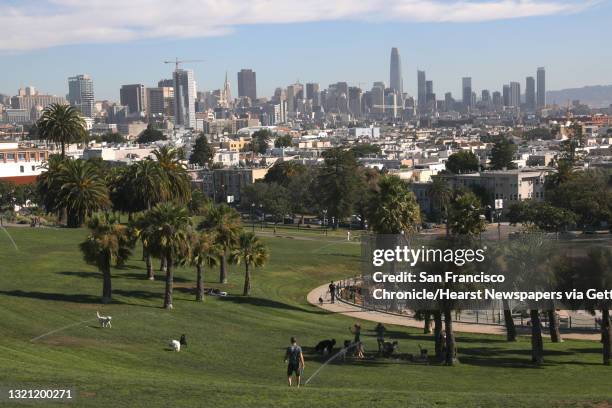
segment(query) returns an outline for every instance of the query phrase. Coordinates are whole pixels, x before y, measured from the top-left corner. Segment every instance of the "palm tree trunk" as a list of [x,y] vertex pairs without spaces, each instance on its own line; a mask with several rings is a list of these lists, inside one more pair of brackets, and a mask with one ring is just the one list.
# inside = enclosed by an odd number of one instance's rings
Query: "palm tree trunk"
[[147,278],[150,280],[154,280],[155,279],[153,266],[152,257],[148,249],[143,245],[143,252],[145,260],[147,274]]
[[424,317],[424,326],[423,333],[426,334],[431,334],[432,331],[431,326],[431,316],[428,312]]
[[438,361],[441,361],[443,358],[442,354],[443,350],[442,337],[442,327],[443,327],[441,314],[440,311],[434,311],[434,329],[435,351],[435,356]]
[[63,160],[65,157],[65,143],[63,142],[61,142],[61,156]]
[[222,283],[227,283],[227,270],[226,272],[227,266],[227,250],[223,248],[223,252],[221,256],[220,269],[220,273],[219,282]]
[[167,270],[167,261],[165,257],[163,255],[160,260],[160,271],[162,272],[166,272]]
[[111,285],[110,255],[106,255],[102,266],[103,282],[102,299],[102,303],[110,303],[112,300],[112,283]]
[[249,267],[249,263],[245,263],[245,279],[243,292],[243,296],[248,296],[250,295],[251,287],[251,273]]
[[452,366],[457,362],[456,349],[456,344],[453,329],[452,314],[450,309],[446,309],[444,312],[445,327],[446,337],[446,350],[445,359],[446,365]]
[[204,280],[203,271],[204,273],[203,268],[201,264],[196,264],[197,279],[196,294],[196,301],[201,302],[204,300],[204,291],[203,278]]
[[553,309],[547,311],[549,323],[549,327],[551,342],[556,343],[562,342],[561,333],[560,335],[559,318],[558,313]]
[[530,310],[531,323],[531,327],[532,335],[531,333],[532,356],[532,362],[538,365],[543,363],[543,344],[541,324],[539,313],[537,309]]
[[612,341],[612,324],[609,309],[603,307],[602,312],[602,319],[601,328],[602,332],[603,354],[603,365],[611,365]]
[[168,249],[165,256],[166,260],[166,283],[165,288],[164,309],[173,309],[173,301],[172,297],[173,293],[173,261],[172,257],[171,250]]
[[507,339],[508,342],[513,342],[517,340],[516,337],[517,336],[516,329],[510,308],[507,300],[503,300],[504,315],[505,327],[506,327]]

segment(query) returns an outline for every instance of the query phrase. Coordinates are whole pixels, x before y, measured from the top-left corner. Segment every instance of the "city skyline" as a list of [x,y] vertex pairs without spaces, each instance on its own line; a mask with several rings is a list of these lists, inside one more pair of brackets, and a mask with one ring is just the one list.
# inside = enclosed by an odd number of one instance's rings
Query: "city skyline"
[[[439,97],[443,91],[450,91],[456,99],[461,95],[461,77],[473,77],[473,90],[501,90],[504,84],[514,81],[523,82],[527,76],[534,76],[534,67],[543,66],[548,68],[547,89],[551,90],[612,83],[612,78],[606,67],[612,64],[612,56],[599,55],[612,31],[606,24],[612,8],[608,3],[590,4],[579,9],[533,14],[506,19],[494,15],[476,22],[438,22],[431,18],[420,22],[376,21],[357,19],[351,22],[339,17],[332,23],[313,17],[311,22],[296,21],[290,25],[277,23],[241,25],[239,20],[231,30],[214,37],[204,36],[189,38],[173,35],[150,38],[126,38],[120,41],[86,40],[81,44],[46,45],[37,49],[10,49],[10,37],[16,41],[24,34],[14,33],[0,41],[0,62],[5,69],[0,79],[0,93],[14,94],[18,88],[33,85],[47,93],[63,96],[67,94],[66,78],[81,73],[88,73],[96,82],[96,99],[119,100],[120,85],[139,83],[151,88],[162,78],[169,78],[172,70],[161,61],[175,57],[205,59],[202,63],[186,64],[185,68],[192,69],[200,90],[221,89],[226,70],[232,79],[241,69],[247,67],[257,72],[257,94],[270,97],[276,87],[284,87],[298,80],[302,83],[317,82],[323,87],[341,80],[368,90],[374,82],[384,81],[389,86],[389,49],[397,47],[402,58],[403,91],[417,97],[416,70],[424,70],[434,83]],[[584,64],[580,58],[567,58],[567,49],[579,49],[586,54],[593,53],[603,60],[600,64]],[[275,47],[271,51],[267,44],[270,38],[275,38]],[[8,6],[6,0],[0,0],[0,11]],[[233,93],[237,94],[237,82],[231,83]],[[10,17],[2,16],[0,20],[8,24]],[[579,31],[580,36],[567,34]]]

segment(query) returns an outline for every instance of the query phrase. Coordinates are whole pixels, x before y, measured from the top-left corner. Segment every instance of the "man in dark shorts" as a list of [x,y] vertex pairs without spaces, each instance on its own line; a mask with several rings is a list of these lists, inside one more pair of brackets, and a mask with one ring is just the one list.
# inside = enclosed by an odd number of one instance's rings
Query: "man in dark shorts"
[[331,299],[331,303],[335,303],[336,290],[336,286],[334,282],[332,280],[329,285],[329,290]]
[[304,359],[301,347],[297,343],[296,337],[291,337],[291,345],[287,348],[285,356],[285,360],[288,364],[287,370],[288,384],[290,387],[292,384],[292,376],[294,372],[296,376],[296,384],[299,389],[302,374],[304,367]]

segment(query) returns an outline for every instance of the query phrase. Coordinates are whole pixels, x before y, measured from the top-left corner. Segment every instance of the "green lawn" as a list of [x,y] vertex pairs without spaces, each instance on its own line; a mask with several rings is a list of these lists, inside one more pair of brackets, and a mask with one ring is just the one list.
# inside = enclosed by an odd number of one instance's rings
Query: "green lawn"
[[[162,310],[163,280],[146,281],[138,251],[125,268],[113,271],[114,304],[100,306],[101,276],[82,261],[77,245],[87,233],[83,230],[12,228],[10,232],[20,249],[15,251],[4,233],[0,230],[0,386],[36,387],[67,386],[79,390],[77,407],[267,407],[272,406],[359,407],[440,406],[453,407],[596,406],[612,403],[612,368],[601,366],[600,343],[569,340],[561,344],[546,343],[546,366],[539,368],[529,367],[529,338],[508,345],[501,337],[458,334],[460,366],[450,367],[401,363],[379,359],[361,362],[328,365],[307,387],[287,390],[282,354],[290,336],[295,335],[307,351],[306,378],[320,366],[320,360],[307,350],[324,338],[349,339],[348,327],[354,322],[348,317],[329,314],[305,303],[308,290],[330,280],[355,274],[358,269],[359,245],[337,242],[264,237],[271,250],[271,261],[264,269],[255,271],[253,297],[207,298],[204,304],[193,302],[194,270],[180,267],[176,274],[174,311]],[[417,353],[419,344],[432,350],[432,340],[415,329],[390,327],[390,337],[399,340],[401,353]],[[233,294],[241,294],[243,270],[232,266],[230,283],[222,288]],[[190,346],[179,353],[166,351],[168,340],[177,338],[186,332]],[[100,329],[94,319],[96,310],[113,316],[113,329]],[[374,350],[373,323],[364,322],[366,350]],[[206,286],[217,286],[218,271],[207,271]],[[89,319],[35,341],[30,340],[45,333]],[[0,407],[12,405],[0,400]]]

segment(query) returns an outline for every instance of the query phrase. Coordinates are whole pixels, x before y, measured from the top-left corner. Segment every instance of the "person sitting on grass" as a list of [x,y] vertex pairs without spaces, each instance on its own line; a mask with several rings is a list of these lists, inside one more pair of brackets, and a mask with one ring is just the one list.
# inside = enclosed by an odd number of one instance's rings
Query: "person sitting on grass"
[[304,359],[301,347],[297,343],[296,337],[290,337],[291,345],[287,348],[284,361],[288,364],[287,370],[288,382],[288,386],[291,387],[292,383],[292,376],[295,372],[296,380],[296,384],[298,388],[299,388],[304,367]]

